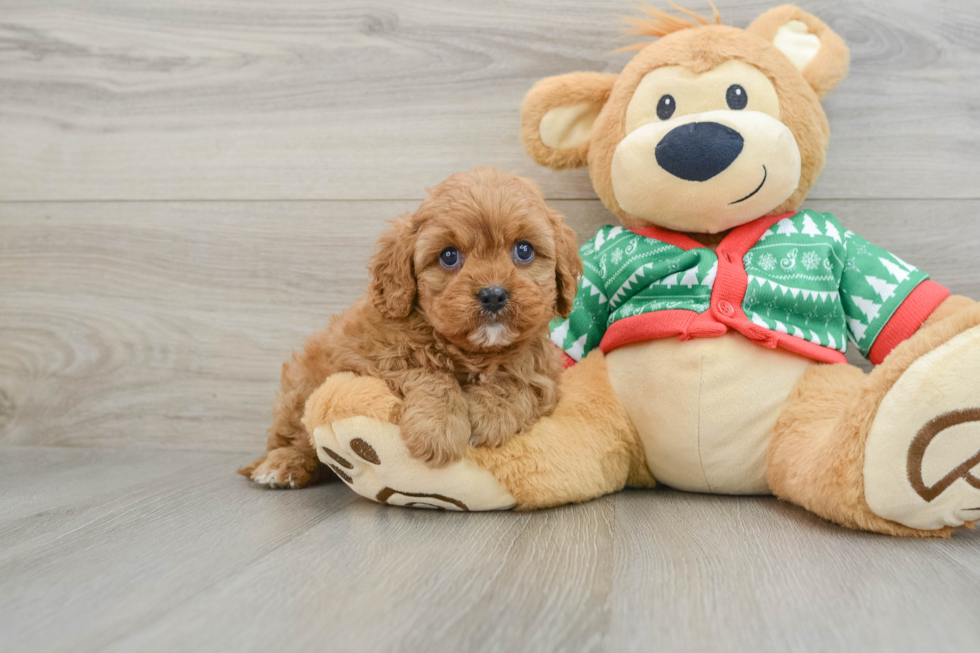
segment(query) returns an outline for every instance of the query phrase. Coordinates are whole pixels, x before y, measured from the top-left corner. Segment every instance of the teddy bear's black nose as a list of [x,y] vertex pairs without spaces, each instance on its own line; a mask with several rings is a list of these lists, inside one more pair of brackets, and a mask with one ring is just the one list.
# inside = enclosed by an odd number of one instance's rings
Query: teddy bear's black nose
[[719,174],[731,165],[743,150],[744,140],[738,132],[726,126],[712,122],[695,122],[682,125],[668,132],[658,144],[655,151],[657,163],[670,174],[685,180],[703,182]]

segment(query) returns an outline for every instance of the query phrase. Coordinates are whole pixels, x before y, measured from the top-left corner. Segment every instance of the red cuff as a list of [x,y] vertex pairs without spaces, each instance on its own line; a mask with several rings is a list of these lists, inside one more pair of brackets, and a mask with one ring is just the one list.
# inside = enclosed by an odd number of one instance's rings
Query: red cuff
[[576,361],[572,358],[559,347],[553,343],[552,344],[561,351],[563,369],[567,369],[576,364]]
[[925,280],[914,289],[899,307],[878,336],[868,355],[868,359],[875,365],[880,364],[894,348],[912,336],[939,305],[950,295],[950,291],[941,285],[930,280]]

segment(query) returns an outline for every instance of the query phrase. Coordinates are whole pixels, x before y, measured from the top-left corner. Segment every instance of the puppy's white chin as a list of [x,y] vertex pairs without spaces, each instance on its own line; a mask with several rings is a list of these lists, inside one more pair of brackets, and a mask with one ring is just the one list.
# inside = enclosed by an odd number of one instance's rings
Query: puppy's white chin
[[468,339],[473,345],[484,348],[491,347],[504,347],[514,342],[515,334],[507,325],[501,324],[489,324],[481,326],[471,333]]

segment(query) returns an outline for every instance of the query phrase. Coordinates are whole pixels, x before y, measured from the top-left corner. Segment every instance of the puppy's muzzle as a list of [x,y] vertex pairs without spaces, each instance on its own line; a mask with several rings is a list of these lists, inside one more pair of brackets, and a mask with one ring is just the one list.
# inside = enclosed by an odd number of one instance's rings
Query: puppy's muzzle
[[477,293],[477,298],[484,310],[492,314],[496,313],[503,309],[507,304],[509,300],[509,293],[503,287],[494,285],[483,288]]

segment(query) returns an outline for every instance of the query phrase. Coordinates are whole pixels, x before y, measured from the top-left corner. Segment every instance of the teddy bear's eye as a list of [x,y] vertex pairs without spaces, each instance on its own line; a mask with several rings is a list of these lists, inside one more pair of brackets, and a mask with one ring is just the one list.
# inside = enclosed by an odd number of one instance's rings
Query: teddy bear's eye
[[745,108],[747,104],[748,98],[746,91],[741,85],[733,84],[727,89],[726,100],[730,109],[735,110],[741,110]]
[[657,115],[662,120],[667,120],[674,114],[676,107],[676,103],[674,99],[671,95],[668,94],[661,97],[657,106]]

